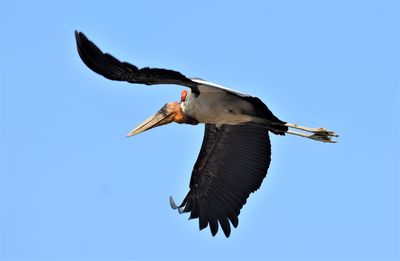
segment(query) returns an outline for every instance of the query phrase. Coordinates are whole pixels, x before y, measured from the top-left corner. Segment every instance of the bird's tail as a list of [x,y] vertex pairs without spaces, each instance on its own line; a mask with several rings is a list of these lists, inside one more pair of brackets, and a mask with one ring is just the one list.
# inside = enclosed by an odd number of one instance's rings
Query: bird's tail
[[268,130],[277,135],[285,135],[285,133],[289,130],[288,126],[286,126],[287,123],[278,119],[276,120],[278,121],[273,121],[267,120],[263,118],[255,118],[254,117],[253,122],[249,122],[248,124],[255,125],[264,128],[268,129]]
[[285,135],[285,133],[289,130],[288,126],[285,125],[286,123],[287,122],[277,123],[272,122],[271,125],[271,129],[269,130],[273,133],[277,135]]

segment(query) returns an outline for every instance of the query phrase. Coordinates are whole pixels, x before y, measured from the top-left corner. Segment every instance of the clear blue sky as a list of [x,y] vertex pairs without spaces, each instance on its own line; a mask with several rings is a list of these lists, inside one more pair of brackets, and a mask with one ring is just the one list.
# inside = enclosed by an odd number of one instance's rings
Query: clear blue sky
[[[0,260],[320,260],[400,260],[399,123],[400,80],[399,1],[210,1],[1,1],[0,6],[0,129]],[[168,198],[172,194],[178,202],[186,195],[191,171],[202,141],[203,126],[184,126],[173,124],[127,139],[127,132],[167,102],[178,100],[182,86],[146,86],[110,81],[90,71],[77,56],[73,31],[81,30],[105,51],[139,66],[163,67],[178,70],[188,76],[197,76],[260,97],[279,118],[290,122],[333,129],[341,135],[338,144],[325,144],[296,137],[272,137],[272,164],[260,190],[251,195],[240,216],[240,223],[227,240],[221,232],[214,239],[208,230],[198,232],[198,223],[170,209]]]

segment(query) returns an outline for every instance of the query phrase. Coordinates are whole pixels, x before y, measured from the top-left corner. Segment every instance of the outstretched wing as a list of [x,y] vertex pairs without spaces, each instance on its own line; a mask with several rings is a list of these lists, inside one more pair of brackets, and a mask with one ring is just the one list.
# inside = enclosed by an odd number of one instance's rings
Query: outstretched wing
[[266,175],[270,162],[270,158],[271,152],[268,131],[262,128],[256,126],[244,125],[223,125],[219,128],[212,124],[206,124],[204,138],[200,153],[193,170],[190,183],[190,190],[180,206],[176,206],[171,196],[170,199],[171,207],[178,208],[182,212],[190,212],[190,219],[199,218],[199,225],[200,231],[209,225],[213,236],[217,233],[219,224],[228,238],[231,230],[230,223],[236,228],[238,225],[238,217],[242,208],[250,194],[258,189]]
[[197,87],[198,84],[192,81],[179,72],[171,70],[145,67],[140,69],[137,67],[129,63],[120,61],[108,53],[104,53],[81,32],[75,31],[75,36],[79,55],[83,61],[90,69],[106,78],[113,80],[124,81],[132,83],[137,83],[150,85],[157,84],[175,84],[190,87],[193,91],[198,92]]
[[264,103],[258,98],[224,87],[220,85],[203,80],[199,78],[188,78],[179,72],[171,70],[165,69],[144,67],[140,69],[134,65],[127,62],[122,62],[117,59],[108,53],[104,53],[81,32],[75,31],[75,36],[79,55],[85,64],[92,70],[108,79],[149,85],[158,84],[173,84],[185,86],[191,88],[191,91],[197,95],[201,93],[218,92],[223,92],[240,97],[245,100],[254,105],[260,115],[257,116],[263,117],[275,122],[284,123],[274,116]]

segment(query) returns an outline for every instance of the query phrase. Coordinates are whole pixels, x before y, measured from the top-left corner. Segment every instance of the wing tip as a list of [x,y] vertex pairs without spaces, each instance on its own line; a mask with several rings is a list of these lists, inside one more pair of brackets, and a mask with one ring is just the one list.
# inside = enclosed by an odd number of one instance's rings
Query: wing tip
[[75,38],[78,44],[80,44],[83,39],[87,39],[87,38],[84,33],[80,32],[82,31],[75,30],[74,32]]
[[181,213],[182,215],[184,207],[181,204],[180,206],[176,205],[176,204],[172,196],[169,197],[169,202],[172,209],[176,210],[177,209],[180,215]]

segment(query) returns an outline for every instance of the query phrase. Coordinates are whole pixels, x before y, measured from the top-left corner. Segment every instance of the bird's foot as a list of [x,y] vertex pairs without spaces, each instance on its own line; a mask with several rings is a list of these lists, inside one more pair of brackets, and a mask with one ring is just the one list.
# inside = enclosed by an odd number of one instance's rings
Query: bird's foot
[[336,140],[332,140],[332,137],[338,137],[338,135],[328,135],[317,133],[315,134],[309,135],[308,138],[319,141],[324,142],[332,143],[336,143],[337,142]]

